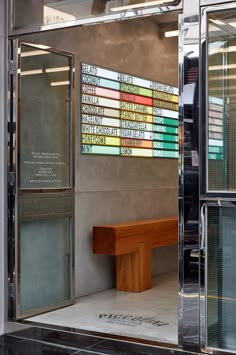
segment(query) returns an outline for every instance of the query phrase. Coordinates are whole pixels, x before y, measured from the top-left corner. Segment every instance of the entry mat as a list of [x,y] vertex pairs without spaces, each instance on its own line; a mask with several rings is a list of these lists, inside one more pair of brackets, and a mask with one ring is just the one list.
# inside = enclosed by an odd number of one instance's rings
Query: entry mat
[[138,338],[172,344],[177,344],[178,340],[177,335],[178,331],[177,327],[178,313],[178,280],[177,271],[163,274],[158,276],[153,279],[153,289],[140,293],[121,292],[113,289],[80,298],[72,306],[29,318],[27,320],[34,322],[53,325],[106,333],[129,337]]

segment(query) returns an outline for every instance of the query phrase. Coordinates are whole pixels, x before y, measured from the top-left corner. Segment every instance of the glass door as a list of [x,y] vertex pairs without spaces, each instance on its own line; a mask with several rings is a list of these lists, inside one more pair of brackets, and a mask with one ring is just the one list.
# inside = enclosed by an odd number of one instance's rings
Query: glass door
[[236,327],[236,272],[235,274],[236,262],[235,256],[236,250],[236,204],[229,202],[224,202],[221,207],[217,204],[209,203],[206,209],[207,232],[206,253],[206,261],[207,265],[206,272],[206,347],[232,351],[236,352],[236,341],[235,337]]
[[72,113],[73,83],[73,58],[71,54],[40,45],[34,45],[23,42],[13,41],[11,45],[11,70],[9,78],[10,90],[9,155],[9,174],[12,178],[9,182],[9,246],[10,253],[9,262],[9,278],[12,286],[11,303],[11,317],[19,319],[68,305],[73,303],[74,293],[74,260],[73,256],[74,244],[74,178],[73,155],[73,117]]
[[236,11],[228,4],[203,9],[202,26],[202,66],[203,70],[201,92],[202,113],[201,117],[202,147],[201,197],[202,225],[201,239],[202,255],[205,267],[205,274],[201,284],[203,288],[201,302],[202,326],[202,345],[205,350],[236,351],[236,257],[236,127]]

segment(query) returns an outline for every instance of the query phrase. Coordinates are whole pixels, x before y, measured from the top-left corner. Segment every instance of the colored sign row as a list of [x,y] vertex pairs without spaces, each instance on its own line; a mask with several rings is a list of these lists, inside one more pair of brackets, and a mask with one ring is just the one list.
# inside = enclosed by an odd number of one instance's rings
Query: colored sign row
[[209,97],[209,108],[208,131],[208,159],[211,160],[223,160],[223,148],[224,150],[223,144],[224,146],[223,139],[223,100],[220,99],[215,97]]
[[82,63],[81,66],[81,119],[82,153],[87,154],[99,154],[128,156],[178,158],[178,88],[133,76]]

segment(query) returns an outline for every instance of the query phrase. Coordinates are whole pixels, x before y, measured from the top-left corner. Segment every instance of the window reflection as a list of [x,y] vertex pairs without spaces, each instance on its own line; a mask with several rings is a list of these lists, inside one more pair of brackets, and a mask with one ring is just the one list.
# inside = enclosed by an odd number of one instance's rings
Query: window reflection
[[235,59],[236,45],[236,18],[233,12],[224,11],[211,14],[208,20],[208,110],[208,191],[215,191],[228,192],[236,190],[236,142],[235,138],[236,134],[236,97],[235,93],[236,81],[236,63]]
[[20,119],[20,187],[24,189],[69,188],[71,184],[70,173],[70,134],[71,108],[71,57],[62,54],[49,51],[42,46],[34,46],[23,44],[19,50],[20,68],[19,72],[20,78],[19,92],[20,94],[19,109]]
[[[143,10],[153,8],[158,12],[158,7],[162,7],[162,10],[168,11],[170,6],[176,6],[180,4],[182,0],[56,0],[14,0],[14,14],[15,12],[13,28],[16,29],[45,25],[60,24],[67,22],[99,16],[112,15],[134,10]],[[137,15],[134,11],[133,16]]]

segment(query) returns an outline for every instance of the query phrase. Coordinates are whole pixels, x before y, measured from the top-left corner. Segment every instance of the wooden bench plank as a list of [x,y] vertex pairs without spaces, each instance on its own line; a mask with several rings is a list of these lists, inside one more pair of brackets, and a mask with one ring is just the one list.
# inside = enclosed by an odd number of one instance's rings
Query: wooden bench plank
[[153,248],[177,243],[178,237],[178,220],[176,217],[165,218],[118,224],[114,224],[102,226],[93,226],[93,252],[97,254],[120,255],[137,251],[140,243],[145,242],[149,242]]
[[93,252],[97,254],[116,255],[116,288],[121,291],[138,292],[144,291],[152,287],[151,267],[151,249],[162,246],[176,244],[178,240],[178,220],[176,217],[156,219],[133,222],[117,224],[113,224],[102,226],[93,226]]

